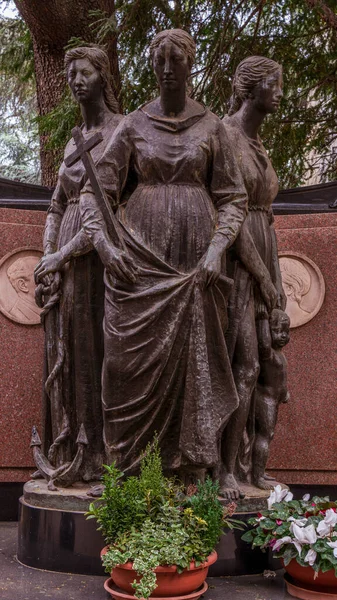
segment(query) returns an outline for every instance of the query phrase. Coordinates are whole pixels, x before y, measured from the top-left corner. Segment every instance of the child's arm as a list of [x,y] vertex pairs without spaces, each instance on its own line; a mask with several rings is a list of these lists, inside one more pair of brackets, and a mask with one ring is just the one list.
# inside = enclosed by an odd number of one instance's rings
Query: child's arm
[[279,401],[281,403],[288,403],[289,399],[290,399],[290,395],[288,391],[287,369],[287,361],[284,355],[282,354],[281,353],[282,359],[283,379],[283,384],[281,387],[281,391]]

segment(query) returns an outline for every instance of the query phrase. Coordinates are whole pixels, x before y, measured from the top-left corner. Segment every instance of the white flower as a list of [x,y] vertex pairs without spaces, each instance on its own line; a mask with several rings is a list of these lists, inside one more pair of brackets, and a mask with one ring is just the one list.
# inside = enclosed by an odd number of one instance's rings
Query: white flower
[[304,561],[309,563],[310,566],[313,566],[315,562],[317,554],[313,549],[310,549],[307,553],[304,559]]
[[302,499],[304,502],[308,502],[310,499],[310,494],[305,494]]
[[292,542],[296,548],[299,555],[301,555],[302,547],[300,543],[300,542],[295,539],[293,539]]
[[331,534],[331,529],[330,525],[325,522],[325,520],[321,520],[323,521],[320,521],[317,527],[317,532],[319,536],[319,537],[323,538]]
[[296,523],[292,522],[290,528],[296,539],[302,544],[311,544],[316,542],[317,536],[315,528],[313,524],[305,527],[299,527]]
[[337,521],[337,513],[335,513],[332,509],[328,509],[325,516],[324,520],[320,521],[320,522],[317,527],[317,532],[321,538],[323,538],[330,535],[334,526],[336,525]]
[[273,553],[275,550],[275,552],[279,550],[281,546],[282,546],[287,543],[292,543],[292,539],[290,536],[286,536],[277,540],[273,546]]
[[297,540],[293,539],[289,536],[285,536],[285,537],[278,539],[275,543],[272,548],[273,552],[277,552],[284,544],[290,543],[294,544],[296,548],[299,555],[301,555],[302,548],[300,543]]
[[333,509],[328,509],[326,512],[324,520],[326,523],[332,527],[333,527],[336,525],[337,521],[337,513],[332,510]]
[[286,489],[282,489],[281,485],[277,485],[271,493],[270,496],[267,501],[269,511],[272,508],[273,504],[283,501],[283,500],[287,502],[293,499],[293,494],[291,493]]
[[304,517],[299,519],[295,519],[294,517],[290,517],[286,520],[289,522],[293,522],[297,525],[301,527],[304,527],[306,524],[308,520],[308,519]]
[[331,546],[329,547],[333,548],[333,553],[335,558],[336,557],[337,559],[337,541],[333,542],[327,542],[328,546]]

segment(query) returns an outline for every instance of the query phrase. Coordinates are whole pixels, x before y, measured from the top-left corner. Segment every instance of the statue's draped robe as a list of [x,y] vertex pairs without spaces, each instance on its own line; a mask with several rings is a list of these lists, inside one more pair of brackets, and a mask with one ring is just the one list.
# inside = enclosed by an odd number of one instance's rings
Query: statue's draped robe
[[[278,193],[278,179],[265,149],[260,139],[254,140],[245,135],[236,120],[235,117],[225,117],[223,121],[226,131],[234,149],[235,159],[240,168],[248,195],[248,214],[245,224],[248,228],[257,251],[270,273],[272,281],[276,284],[278,264],[276,240],[273,224],[272,203]],[[263,314],[268,315],[268,311],[260,294],[258,285],[253,276],[245,267],[236,253],[234,244],[229,253],[228,269],[230,276],[234,278],[234,286],[229,299],[229,324],[226,336],[230,356],[238,363],[240,356],[235,351],[235,343],[238,330],[250,303],[254,303],[254,309],[252,313],[254,320],[253,329],[255,329],[255,316]],[[252,397],[251,408],[238,459],[238,475],[240,479],[250,478],[251,470],[251,453],[255,429],[254,397]],[[250,341],[247,336],[246,342],[249,346]]]
[[[67,437],[59,446],[56,452],[56,467],[73,459],[76,452],[76,440],[82,423],[89,441],[79,476],[87,480],[96,479],[104,459],[103,426],[101,399],[101,373],[103,358],[103,331],[102,327],[104,304],[103,266],[99,256],[89,240],[81,229],[82,225],[79,204],[80,191],[87,178],[83,164],[81,159],[69,168],[63,162],[60,168],[58,182],[49,207],[45,236],[45,242],[56,242],[58,250],[70,242],[74,244],[74,255],[62,270],[61,297],[59,302],[46,317],[46,359],[45,376],[46,380],[53,372],[57,374],[51,387],[50,396],[46,395],[44,403],[45,413],[45,448],[47,452],[66,424],[57,423],[57,414],[65,414],[68,426]],[[123,116],[111,114],[100,129],[104,140],[92,150],[92,156],[95,163],[100,158],[112,133]],[[66,146],[65,158],[76,150],[75,142],[71,139]],[[86,238],[87,248],[85,254],[76,256],[82,252],[84,247],[83,238]],[[60,229],[55,232],[55,223],[61,219]],[[90,137],[93,131],[83,135]]]
[[[115,459],[119,467],[130,473],[138,463],[140,454],[157,431],[163,452],[165,467],[175,469],[182,465],[214,466],[218,460],[218,443],[224,426],[238,403],[224,336],[226,324],[226,297],[230,288],[226,277],[204,290],[198,279],[198,264],[211,242],[223,244],[225,238],[231,243],[235,238],[246,215],[246,195],[240,173],[233,160],[232,152],[220,120],[201,106],[198,113],[184,120],[159,118],[151,114],[148,104],[125,118],[116,131],[104,155],[97,165],[99,176],[113,204],[120,203],[117,213],[128,252],[139,270],[136,284],[125,283],[106,273],[104,336],[103,394],[104,432],[109,460]],[[106,226],[93,196],[91,186],[87,184],[81,195],[82,218],[85,231],[97,247],[101,243],[102,231],[106,235]],[[124,203],[122,193],[130,178],[138,182],[131,196]]]

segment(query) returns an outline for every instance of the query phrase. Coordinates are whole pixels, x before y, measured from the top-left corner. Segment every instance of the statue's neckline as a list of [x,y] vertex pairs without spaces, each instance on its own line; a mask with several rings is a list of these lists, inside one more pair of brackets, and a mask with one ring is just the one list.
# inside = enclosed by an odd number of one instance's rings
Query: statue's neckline
[[206,115],[207,109],[202,105],[200,105],[202,109],[201,111],[192,115],[188,116],[184,118],[174,117],[168,117],[156,115],[145,109],[152,103],[152,101],[143,105],[139,108],[149,119],[153,121],[156,128],[168,131],[174,132],[178,132],[187,128],[191,126],[197,122]]
[[263,149],[263,146],[262,141],[259,135],[257,135],[257,138],[253,138],[248,135],[244,130],[240,122],[236,117],[235,115],[231,116],[227,115],[225,119],[229,124],[234,123],[234,124],[240,131],[247,140],[255,146],[260,149]]
[[84,129],[85,124],[83,122],[80,127],[81,130],[83,135],[90,135],[101,131],[109,124],[112,119],[112,117],[116,116],[117,113],[115,113],[111,112],[103,122],[100,126],[94,128],[89,130],[89,131]]

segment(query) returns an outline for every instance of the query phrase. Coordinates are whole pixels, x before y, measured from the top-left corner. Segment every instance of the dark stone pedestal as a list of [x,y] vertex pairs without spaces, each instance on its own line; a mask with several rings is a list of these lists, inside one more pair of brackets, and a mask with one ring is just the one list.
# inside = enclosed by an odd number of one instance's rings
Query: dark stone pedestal
[[[101,564],[100,552],[104,545],[101,533],[96,530],[96,523],[94,519],[86,520],[85,514],[92,500],[86,494],[89,488],[81,483],[71,488],[50,492],[45,481],[29,482],[24,486],[24,495],[20,500],[19,530],[18,539],[18,560],[25,565],[46,570],[89,575],[103,575],[104,571]],[[234,530],[221,537],[217,550],[219,559],[209,570],[209,577],[256,574],[268,569],[280,568],[279,561],[273,561],[270,554],[264,553],[257,549],[252,550],[248,543],[241,541],[242,531]],[[246,522],[260,510],[266,507],[266,497],[270,493],[260,492],[256,498],[248,488],[246,498],[238,504],[239,512],[233,517]]]
[[25,565],[40,569],[70,573],[90,575],[104,575],[104,570],[101,563],[100,551],[105,544],[100,532],[96,531],[96,524],[94,520],[86,520],[83,512],[32,506],[22,497],[20,501],[18,538],[18,560]]

